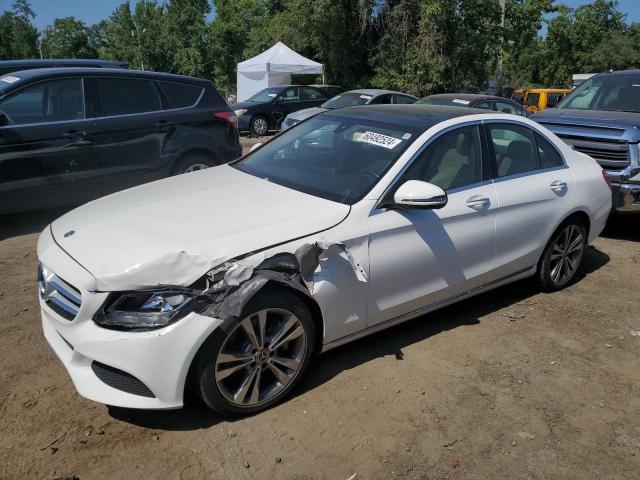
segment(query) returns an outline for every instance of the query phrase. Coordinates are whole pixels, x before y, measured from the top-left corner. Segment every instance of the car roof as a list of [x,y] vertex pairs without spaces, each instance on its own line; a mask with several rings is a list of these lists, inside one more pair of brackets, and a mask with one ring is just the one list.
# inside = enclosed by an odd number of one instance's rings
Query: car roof
[[117,68],[58,67],[56,68],[41,68],[15,71],[10,73],[11,76],[18,77],[19,80],[18,85],[28,81],[60,77],[72,75],[76,76],[80,75],[95,76],[107,76],[112,77],[117,76],[133,78],[147,78],[157,80],[164,80],[169,81],[174,80],[185,81],[193,83],[208,84],[211,82],[204,79],[166,73],[132,70]]
[[544,93],[542,92],[551,93],[563,93],[571,91],[570,89],[566,88],[531,88],[533,89],[528,89],[528,93]]
[[6,60],[0,61],[0,68],[5,67],[16,67],[37,65],[43,68],[50,66],[59,66],[63,64],[68,65],[87,66],[103,65],[106,67],[126,67],[128,63],[119,61],[96,59],[22,59],[20,60]]
[[599,76],[606,76],[604,75],[613,76],[625,76],[640,75],[640,70],[638,69],[632,69],[628,70],[624,70],[609,72],[604,72],[596,75]]
[[442,94],[438,94],[430,95],[423,98],[429,98],[452,99],[450,100],[457,99],[464,100],[472,102],[483,100],[510,100],[503,97],[493,95],[483,94],[459,93],[446,93]]
[[413,96],[403,92],[389,90],[381,89],[357,89],[353,90],[350,90],[342,93],[355,93],[376,96],[384,94],[398,94],[413,97]]
[[319,115],[338,116],[342,116],[354,118],[362,118],[370,120],[378,118],[382,121],[425,130],[434,125],[453,118],[478,114],[487,114],[487,110],[467,107],[448,106],[419,104],[386,104],[382,105],[355,106],[332,110],[330,110]]

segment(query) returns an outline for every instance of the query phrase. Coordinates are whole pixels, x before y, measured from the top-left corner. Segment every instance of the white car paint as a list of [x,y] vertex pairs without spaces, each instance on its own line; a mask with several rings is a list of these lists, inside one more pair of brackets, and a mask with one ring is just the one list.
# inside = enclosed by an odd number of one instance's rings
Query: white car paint
[[[138,408],[177,408],[182,406],[184,384],[191,361],[201,345],[222,320],[192,313],[170,326],[149,332],[108,331],[91,320],[109,292],[161,284],[186,285],[204,274],[215,264],[261,249],[242,261],[253,265],[278,252],[292,252],[300,245],[320,239],[344,244],[355,260],[364,268],[368,281],[358,280],[345,252],[333,247],[323,258],[314,275],[313,297],[323,313],[323,351],[380,329],[509,282],[533,275],[543,248],[558,225],[572,212],[585,212],[590,219],[589,243],[602,231],[611,207],[611,195],[596,161],[573,150],[545,128],[525,118],[493,113],[468,115],[441,122],[421,134],[362,200],[350,207],[302,193],[238,171],[226,165],[141,186],[90,203],[58,219],[40,235],[37,253],[42,264],[82,292],[82,306],[73,322],[61,318],[41,300],[43,332],[83,396],[103,403]],[[442,131],[465,123],[503,121],[528,125],[548,138],[564,156],[566,167],[535,172],[517,178],[488,181],[448,192],[448,204],[440,210],[390,210],[377,205],[382,196],[419,150]],[[156,394],[154,399],[121,392],[101,382],[89,367],[94,360],[130,373],[145,383]],[[555,180],[567,181],[568,189],[561,197],[548,189]]]

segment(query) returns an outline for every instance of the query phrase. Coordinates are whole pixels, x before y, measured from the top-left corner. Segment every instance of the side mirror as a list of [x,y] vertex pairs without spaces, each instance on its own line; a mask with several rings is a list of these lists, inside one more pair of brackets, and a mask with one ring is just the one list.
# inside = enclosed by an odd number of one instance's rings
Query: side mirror
[[0,127],[5,126],[9,124],[9,119],[7,115],[4,112],[0,111]]
[[443,207],[447,204],[448,200],[446,192],[441,188],[433,184],[427,182],[415,180],[409,180],[400,186],[394,195],[394,202],[396,206],[411,208],[434,209],[439,209]]
[[255,150],[264,144],[261,142],[259,142],[255,144],[250,148],[249,153],[253,152]]

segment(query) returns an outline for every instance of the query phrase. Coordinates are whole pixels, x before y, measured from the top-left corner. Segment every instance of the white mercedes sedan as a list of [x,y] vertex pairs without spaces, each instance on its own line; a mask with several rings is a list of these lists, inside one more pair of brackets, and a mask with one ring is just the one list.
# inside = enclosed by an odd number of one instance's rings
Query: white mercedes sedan
[[182,407],[186,389],[191,389],[211,408],[224,415],[255,413],[281,401],[302,379],[314,355],[413,318],[429,322],[428,312],[525,277],[533,277],[544,291],[553,291],[572,284],[587,245],[602,231],[612,205],[607,176],[593,159],[570,148],[550,131],[526,118],[465,108],[418,105],[383,105],[347,108],[323,113],[287,130],[234,163],[150,183],[91,202],[59,218],[43,231],[38,242],[39,269],[38,278],[44,335],[68,371],[80,395],[96,401],[129,408],[166,409]]

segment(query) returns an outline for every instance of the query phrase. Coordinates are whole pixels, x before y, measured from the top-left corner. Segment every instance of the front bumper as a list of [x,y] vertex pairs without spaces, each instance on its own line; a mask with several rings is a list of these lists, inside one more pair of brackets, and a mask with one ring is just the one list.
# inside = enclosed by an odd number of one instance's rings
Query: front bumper
[[640,213],[640,184],[621,183],[617,184],[612,184],[613,208],[617,213]]
[[151,409],[172,409],[182,407],[185,383],[193,359],[206,338],[221,324],[221,320],[192,313],[173,324],[161,329],[143,332],[119,331],[103,328],[93,322],[93,316],[107,298],[108,293],[95,292],[95,279],[54,243],[48,226],[38,241],[38,256],[43,265],[81,293],[82,300],[76,316],[71,320],[62,317],[41,298],[40,303],[44,336],[68,372],[78,392],[84,397],[105,404],[130,408]]

